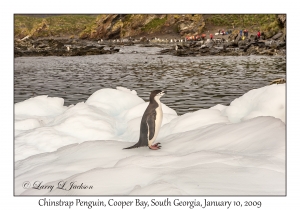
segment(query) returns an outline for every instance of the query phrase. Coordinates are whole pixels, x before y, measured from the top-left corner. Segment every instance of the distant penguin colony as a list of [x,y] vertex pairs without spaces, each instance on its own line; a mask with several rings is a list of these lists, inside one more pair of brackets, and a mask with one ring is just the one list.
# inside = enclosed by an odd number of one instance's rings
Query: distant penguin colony
[[160,143],[154,143],[158,135],[161,125],[163,116],[162,107],[160,100],[161,97],[166,93],[168,92],[165,91],[155,90],[151,92],[150,96],[150,100],[149,104],[144,113],[142,117],[140,128],[140,137],[138,142],[134,145],[130,147],[123,149],[129,149],[147,146],[151,149],[153,150],[157,150],[161,148]]

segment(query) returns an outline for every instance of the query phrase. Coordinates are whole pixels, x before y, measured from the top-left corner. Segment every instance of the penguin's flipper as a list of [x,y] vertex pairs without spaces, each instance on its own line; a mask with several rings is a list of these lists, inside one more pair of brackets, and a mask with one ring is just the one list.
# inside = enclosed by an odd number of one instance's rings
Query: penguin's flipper
[[[149,136],[147,137],[149,137],[148,141],[153,139],[155,134],[155,124],[156,116],[156,112],[153,112],[152,114],[148,116],[147,121],[148,132]],[[161,149],[159,148],[162,147],[158,145],[161,143],[157,143],[153,145],[148,145],[149,148],[153,150]]]
[[148,131],[149,137],[148,135],[149,139],[147,140],[151,140],[154,136],[155,132],[155,124],[156,116],[156,112],[153,112],[152,114],[148,116],[147,121]]

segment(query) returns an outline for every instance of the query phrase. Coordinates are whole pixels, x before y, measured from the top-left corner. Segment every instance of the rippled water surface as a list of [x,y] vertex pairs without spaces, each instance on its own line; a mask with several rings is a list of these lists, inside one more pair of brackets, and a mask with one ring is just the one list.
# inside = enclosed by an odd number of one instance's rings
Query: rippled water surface
[[176,110],[179,115],[204,108],[208,108],[217,104],[229,105],[231,101],[252,89],[259,88],[269,84],[272,79],[286,78],[286,57],[247,56],[231,57],[214,56],[198,57],[178,57],[167,55],[155,55],[162,48],[150,48],[134,46],[122,47],[120,52],[115,54],[72,57],[25,57],[15,58],[14,83],[14,99],[16,103],[38,95],[47,95],[51,97],[63,97],[66,105],[75,104],[85,100],[93,93],[102,88],[114,88],[120,86],[136,90],[139,96],[148,102],[150,90],[160,89],[169,91],[161,100],[165,104]]

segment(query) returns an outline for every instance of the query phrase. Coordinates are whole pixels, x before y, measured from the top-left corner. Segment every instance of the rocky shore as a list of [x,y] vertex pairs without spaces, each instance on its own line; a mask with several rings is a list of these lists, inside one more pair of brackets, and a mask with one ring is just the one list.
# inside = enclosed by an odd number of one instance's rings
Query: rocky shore
[[137,45],[143,47],[159,47],[164,48],[157,54],[165,54],[177,56],[205,56],[209,55],[228,56],[259,55],[286,55],[286,41],[285,37],[281,32],[268,39],[258,39],[254,34],[249,37],[243,37],[237,34],[236,35],[232,34],[223,38],[219,37],[214,39],[208,39],[193,41],[188,41],[185,39],[163,38],[153,38],[149,39],[145,37],[125,39],[101,40],[96,41],[94,40],[53,38],[35,39],[28,38],[24,39],[15,39],[14,44],[14,57],[29,56],[79,56],[90,55],[111,54],[119,52],[121,46],[126,46]]
[[119,52],[119,49],[115,49],[114,46],[100,44],[97,42],[78,39],[53,39],[40,39],[36,40],[30,39],[21,40],[19,39],[15,39],[14,44],[14,57],[29,56],[78,56],[89,55],[110,54]]
[[[24,56],[78,56],[89,55],[110,54],[119,52],[119,47],[135,45],[143,47],[161,47],[164,49],[158,54],[168,54],[177,56],[228,55],[285,55],[286,46],[286,14],[280,14],[179,14],[100,14],[98,15],[49,15],[39,16],[21,15],[15,15],[14,38],[14,53],[15,57]],[[257,40],[256,36],[258,29],[262,34],[261,39]],[[240,30],[246,32],[246,38],[239,35]],[[213,39],[207,39],[212,35]],[[203,36],[205,40],[200,40]]]
[[286,55],[286,40],[282,33],[278,33],[271,38],[266,40],[260,39],[253,35],[250,36],[250,38],[243,38],[239,35],[233,35],[229,36],[227,40],[222,38],[214,39],[208,39],[200,41],[194,41],[181,43],[177,43],[169,48],[161,50],[159,54],[168,54],[178,56],[205,56],[210,55],[229,56],[258,55],[282,55],[282,56]]

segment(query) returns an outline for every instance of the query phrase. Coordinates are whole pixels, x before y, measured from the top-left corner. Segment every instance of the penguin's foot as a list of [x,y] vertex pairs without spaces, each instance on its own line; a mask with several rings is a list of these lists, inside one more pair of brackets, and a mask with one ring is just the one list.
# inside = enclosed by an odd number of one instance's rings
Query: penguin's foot
[[162,143],[157,142],[159,143],[157,143],[152,146],[158,147],[162,147],[158,145]]
[[150,148],[148,149],[157,150],[161,148],[162,147],[158,145],[161,143],[157,143],[148,147]]

